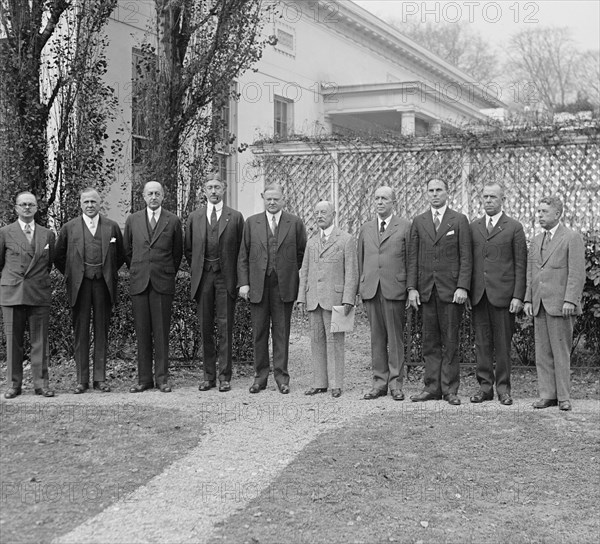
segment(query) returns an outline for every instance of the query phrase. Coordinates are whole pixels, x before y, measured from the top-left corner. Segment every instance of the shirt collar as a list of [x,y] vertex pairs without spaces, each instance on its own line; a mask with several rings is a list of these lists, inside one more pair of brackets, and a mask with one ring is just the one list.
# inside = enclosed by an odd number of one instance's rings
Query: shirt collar
[[[22,230],[26,229],[25,228],[26,223],[24,222],[20,219],[18,219],[18,221]],[[32,233],[35,231],[35,221],[33,221],[29,223]]]
[[557,223],[558,224],[553,227],[545,232],[550,232],[552,238],[554,238],[554,234],[555,235],[558,228],[560,224],[561,223]]
[[215,205],[211,204],[213,203],[209,204],[209,208],[212,214],[212,208],[214,207],[216,212],[219,213],[222,211],[223,207],[223,201],[221,201],[217,204]]
[[155,221],[156,219],[157,223],[161,215],[162,207],[157,208],[156,210],[151,210],[148,206],[147,208],[147,215],[149,222],[152,218],[154,212]]
[[393,213],[390,214],[390,215],[384,218],[377,216],[378,221],[378,225],[379,227],[384,220],[386,224],[386,227],[389,226],[391,219],[391,218],[393,215]]
[[99,221],[100,214],[96,214],[93,218],[91,218],[83,213],[83,218],[86,224],[95,228],[97,228]]
[[441,221],[444,215],[447,208],[447,204],[445,204],[445,205],[439,208],[431,208],[432,217],[435,217],[436,212],[439,213],[440,221]]
[[330,236],[334,228],[334,223],[327,228],[325,229],[321,229],[321,233],[328,237]]
[[490,216],[486,214],[486,226],[491,218],[492,221],[493,226],[495,226],[503,212],[501,211],[496,214],[492,216]]
[[282,213],[282,210],[281,210],[275,214],[271,214],[270,212],[266,212],[267,218],[269,222],[269,225],[272,221],[272,218],[275,217],[276,223],[279,224]]

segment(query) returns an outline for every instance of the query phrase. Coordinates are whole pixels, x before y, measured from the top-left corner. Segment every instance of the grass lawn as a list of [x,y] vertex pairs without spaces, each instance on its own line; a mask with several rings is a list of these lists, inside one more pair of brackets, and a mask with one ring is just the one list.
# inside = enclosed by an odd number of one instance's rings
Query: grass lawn
[[12,404],[3,402],[0,406],[1,433],[0,438],[0,542],[40,544],[68,531],[144,484],[198,443],[201,427],[197,417],[187,411],[175,409],[159,409],[130,403],[95,406],[87,404],[52,405],[47,402],[39,402]]
[[268,489],[220,528],[212,542],[251,543],[373,543],[377,542],[426,543],[596,543],[600,537],[599,424],[598,412],[565,416],[557,412],[498,411],[479,413],[445,407],[429,412],[409,404],[400,416],[388,414],[363,420],[321,436],[307,447]]

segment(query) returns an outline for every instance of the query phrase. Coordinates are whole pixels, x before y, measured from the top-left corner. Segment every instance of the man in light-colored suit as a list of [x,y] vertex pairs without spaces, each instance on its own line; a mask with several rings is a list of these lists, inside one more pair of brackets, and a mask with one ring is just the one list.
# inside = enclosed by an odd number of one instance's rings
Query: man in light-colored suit
[[507,216],[502,210],[504,198],[504,188],[496,182],[490,182],[483,187],[483,203],[486,214],[470,224],[473,247],[473,265],[470,299],[475,334],[476,374],[480,389],[469,399],[473,404],[494,399],[494,382],[501,405],[511,405],[511,344],[516,314],[522,310],[526,283],[527,252],[525,236],[521,223]]
[[585,281],[585,249],[581,235],[559,223],[563,210],[563,203],[558,197],[550,196],[541,199],[537,210],[538,220],[544,232],[534,237],[529,254],[527,270],[527,284],[525,298],[525,314],[534,317],[536,364],[540,399],[533,404],[534,408],[541,409],[558,404],[560,410],[568,411],[572,409],[570,398],[570,358],[575,317],[582,313],[581,298]]
[[31,349],[30,357],[35,394],[47,397],[54,397],[54,392],[49,389],[48,364],[49,352],[48,337],[49,315],[51,303],[51,286],[50,271],[52,266],[55,240],[54,233],[33,221],[37,208],[37,199],[31,192],[23,192],[17,195],[15,209],[19,220],[0,229],[0,300],[7,343],[7,377],[10,387],[5,393],[5,398],[11,399],[21,394],[23,375],[23,348],[26,323],[29,322]]
[[[169,336],[172,304],[175,291],[176,274],[183,256],[183,234],[180,220],[176,215],[163,208],[164,192],[162,185],[154,180],[145,184],[143,194],[147,207],[129,216],[126,222],[124,236],[125,258],[130,271],[130,293],[132,300],[133,314],[138,350],[138,384],[130,388],[130,393],[139,393],[155,386],[163,393],[171,392],[171,388],[168,384],[169,348]],[[153,373],[153,354],[155,364]]]
[[333,306],[344,306],[344,316],[349,314],[355,303],[358,279],[356,243],[351,235],[334,226],[335,210],[329,201],[320,201],[315,208],[316,219],[319,230],[307,243],[300,274],[300,283],[298,295],[298,306],[309,311],[311,334],[311,345],[313,365],[313,386],[304,393],[308,395],[327,392],[329,386],[334,399],[340,397],[342,392],[344,371],[344,350],[345,332],[331,332],[331,326]]
[[251,303],[254,349],[255,379],[249,390],[253,395],[266,388],[269,372],[269,354],[268,350],[269,330],[271,325],[273,340],[273,374],[279,390],[282,394],[290,393],[288,367],[290,324],[293,305],[298,293],[299,275],[306,244],[306,230],[300,218],[283,210],[285,202],[281,185],[273,184],[266,187],[262,195],[266,210],[247,219],[244,227],[243,238],[238,260],[238,283],[240,296]]
[[427,183],[427,196],[432,206],[429,210],[415,218],[412,225],[409,252],[409,272],[408,276],[409,302],[416,310],[423,303],[423,353],[425,368],[424,391],[410,398],[414,403],[443,398],[451,405],[457,405],[461,403],[458,393],[460,378],[458,347],[460,326],[464,304],[467,300],[471,279],[472,258],[471,237],[468,220],[464,215],[447,207],[448,187],[444,180],[434,178]]
[[94,188],[85,188],[80,195],[82,214],[64,225],[60,232],[56,243],[55,266],[65,275],[68,295],[72,309],[74,336],[74,352],[77,371],[77,385],[74,390],[75,395],[83,393],[89,388],[89,367],[90,323],[93,308],[94,352],[93,387],[103,392],[110,392],[110,387],[106,382],[106,355],[112,306],[117,303],[118,270],[125,261],[123,242],[121,231],[117,223],[100,214],[101,198]]
[[365,304],[371,329],[371,352],[373,372],[373,381],[371,390],[364,395],[364,399],[370,400],[387,394],[388,388],[393,399],[399,401],[404,400],[403,386],[405,358],[403,336],[406,315],[408,246],[411,222],[394,214],[396,195],[390,187],[383,186],[377,189],[374,196],[377,218],[364,224],[361,229],[358,242],[359,292]]
[[204,188],[207,199],[207,205],[191,213],[187,222],[184,246],[185,256],[191,268],[191,298],[197,302],[199,319],[202,333],[204,380],[198,387],[201,392],[216,387],[217,371],[217,356],[214,338],[215,319],[217,325],[219,340],[219,392],[231,391],[232,361],[232,337],[237,289],[237,260],[243,232],[244,221],[241,213],[223,204],[223,195],[227,184],[218,178],[212,178],[206,181]]

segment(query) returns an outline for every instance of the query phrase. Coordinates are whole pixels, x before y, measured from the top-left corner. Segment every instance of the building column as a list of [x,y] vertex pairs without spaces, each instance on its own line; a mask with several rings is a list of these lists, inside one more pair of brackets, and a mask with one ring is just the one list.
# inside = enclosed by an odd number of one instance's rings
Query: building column
[[404,136],[415,136],[415,112],[402,112],[401,119],[401,134]]

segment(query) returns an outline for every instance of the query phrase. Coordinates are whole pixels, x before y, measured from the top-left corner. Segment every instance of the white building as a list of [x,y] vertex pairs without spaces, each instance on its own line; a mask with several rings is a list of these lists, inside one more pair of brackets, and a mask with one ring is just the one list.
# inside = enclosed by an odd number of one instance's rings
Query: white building
[[[348,0],[310,2],[299,0],[287,0],[278,4],[279,16],[272,16],[263,32],[278,36],[277,46],[267,46],[256,70],[243,74],[236,83],[241,98],[231,105],[228,112],[230,131],[237,135],[237,145],[273,138],[284,140],[299,135],[322,136],[336,132],[394,133],[409,136],[437,133],[443,124],[458,126],[466,122],[485,119],[490,110],[505,107],[497,97],[498,89],[492,86],[483,87],[467,75],[403,36],[399,31]],[[107,198],[113,205],[119,203],[123,221],[131,199],[130,189],[135,167],[132,160],[136,137],[131,102],[132,80],[137,48],[153,22],[154,0],[127,1],[123,0],[111,19],[107,31],[110,37],[108,78],[118,91],[123,114],[113,126],[113,133],[123,129],[129,144],[123,166]],[[262,210],[262,184],[251,165],[253,159],[251,148],[243,153],[232,152],[222,157],[222,171],[228,181],[227,201],[247,216]]]

